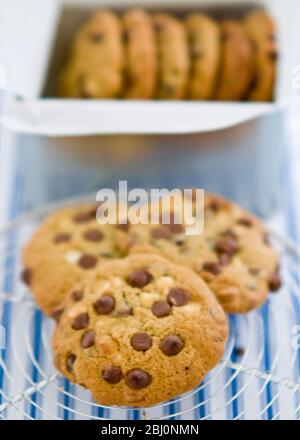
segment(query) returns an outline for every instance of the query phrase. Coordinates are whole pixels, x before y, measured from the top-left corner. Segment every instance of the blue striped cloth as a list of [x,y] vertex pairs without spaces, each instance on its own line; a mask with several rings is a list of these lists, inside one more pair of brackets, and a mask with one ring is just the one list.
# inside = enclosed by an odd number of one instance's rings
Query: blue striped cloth
[[[284,277],[288,282],[280,294],[272,297],[261,309],[243,317],[238,316],[230,318],[231,334],[224,360],[205,379],[198,390],[178,400],[144,410],[100,407],[93,403],[88,392],[71,384],[57,374],[52,364],[49,346],[52,324],[42,316],[25,293],[18,280],[20,268],[19,253],[23,234],[28,235],[36,224],[32,221],[27,225],[9,231],[1,237],[3,250],[1,264],[2,293],[0,297],[0,323],[6,330],[6,349],[0,350],[0,419],[51,419],[122,418],[137,419],[141,418],[186,419],[257,419],[300,418],[300,399],[299,388],[295,384],[299,383],[300,363],[300,351],[291,347],[294,327],[300,320],[300,298],[295,294],[299,286],[299,261],[292,257],[284,264]],[[290,238],[298,245],[300,204],[298,197],[300,174],[299,130],[300,104],[296,101],[287,116],[286,146],[281,171],[281,194],[282,204],[279,211],[268,220],[270,226]],[[0,221],[2,225],[15,219],[30,208],[30,199],[24,191],[26,176],[35,170],[24,169],[19,149],[23,147],[13,135],[2,132],[0,144],[0,188],[1,198]],[[224,186],[230,186],[230,182],[224,181]],[[34,206],[34,193],[31,199]]]

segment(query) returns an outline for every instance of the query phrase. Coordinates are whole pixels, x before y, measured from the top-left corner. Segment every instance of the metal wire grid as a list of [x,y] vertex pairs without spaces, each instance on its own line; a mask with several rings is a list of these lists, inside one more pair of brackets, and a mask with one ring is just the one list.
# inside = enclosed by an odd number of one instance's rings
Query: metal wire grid
[[[270,234],[281,255],[284,286],[279,294],[271,295],[268,301],[262,308],[244,316],[230,317],[230,335],[224,358],[196,389],[171,401],[150,408],[138,409],[99,406],[92,401],[89,392],[71,384],[57,373],[53,366],[51,358],[51,337],[53,324],[38,311],[30,295],[19,281],[20,265],[19,258],[21,248],[36,226],[49,211],[58,205],[50,206],[23,217],[0,232],[0,258],[1,276],[0,311],[6,332],[6,348],[0,351],[0,419],[196,419],[300,419],[300,325],[300,305],[299,280],[300,254],[294,245],[276,234]],[[81,202],[90,200],[84,197]]]

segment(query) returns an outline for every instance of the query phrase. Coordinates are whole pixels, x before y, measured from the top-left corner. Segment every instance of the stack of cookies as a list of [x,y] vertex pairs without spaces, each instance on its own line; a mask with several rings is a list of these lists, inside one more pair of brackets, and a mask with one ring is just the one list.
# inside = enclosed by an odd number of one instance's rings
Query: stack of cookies
[[[98,206],[79,206],[65,209],[50,216],[33,236],[23,252],[23,280],[31,289],[38,304],[45,313],[55,319],[56,327],[53,339],[54,362],[59,371],[73,382],[89,389],[98,403],[108,405],[145,406],[168,400],[197,386],[208,371],[213,368],[223,355],[228,334],[227,313],[244,313],[262,305],[270,291],[279,290],[278,256],[269,244],[266,232],[259,220],[235,205],[217,196],[205,194],[205,225],[203,234],[196,236],[185,235],[185,225],[174,222],[154,224],[100,224],[96,217]],[[174,206],[170,218],[174,219]]]
[[96,13],[82,28],[75,37],[65,65],[59,79],[59,91],[61,96],[69,98],[82,98],[105,99],[117,98],[132,99],[192,100],[249,101],[271,101],[273,97],[276,73],[277,49],[275,39],[275,27],[273,21],[266,12],[261,10],[253,11],[240,19],[229,19],[218,21],[211,17],[198,13],[193,13],[186,17],[178,17],[174,15],[163,13],[150,14],[143,10],[131,10],[120,16],[109,10],[103,10]]

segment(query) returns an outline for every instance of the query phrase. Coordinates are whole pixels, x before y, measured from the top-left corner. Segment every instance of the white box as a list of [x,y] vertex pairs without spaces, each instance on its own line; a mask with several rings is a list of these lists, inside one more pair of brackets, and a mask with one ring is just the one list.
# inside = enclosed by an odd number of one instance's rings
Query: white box
[[[263,214],[268,213],[278,196],[280,153],[282,146],[283,121],[282,112],[292,90],[292,68],[295,64],[292,42],[296,40],[299,14],[299,4],[293,0],[244,0],[189,0],[176,5],[174,1],[143,0],[109,1],[70,0],[60,2],[56,0],[24,0],[24,2],[8,2],[13,26],[6,20],[5,40],[10,49],[8,53],[4,53],[8,71],[8,93],[7,110],[1,122],[10,129],[33,137],[20,140],[27,145],[24,161],[29,158],[29,143],[35,151],[35,160],[41,159],[40,177],[29,172],[28,185],[33,180],[40,179],[55,197],[83,192],[126,177],[131,185],[138,183],[144,186],[199,186],[220,192]],[[42,98],[50,63],[53,76],[74,30],[94,8],[108,6],[117,9],[127,8],[134,5],[166,10],[210,10],[214,13],[229,15],[257,6],[265,7],[276,20],[280,56],[275,98],[273,103],[252,103],[182,102],[101,100],[95,101]],[[83,153],[85,159],[92,158],[92,162],[73,158]],[[68,194],[63,190],[70,187]],[[66,151],[73,153],[66,157]]]

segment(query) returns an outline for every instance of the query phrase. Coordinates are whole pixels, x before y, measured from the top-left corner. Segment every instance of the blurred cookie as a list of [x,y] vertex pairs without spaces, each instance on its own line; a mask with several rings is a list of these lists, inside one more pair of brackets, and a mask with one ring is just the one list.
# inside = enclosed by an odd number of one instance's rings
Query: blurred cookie
[[186,32],[184,25],[176,18],[166,14],[157,14],[153,16],[153,21],[157,36],[158,52],[158,86],[156,94],[157,98],[170,100],[185,99],[187,92],[189,69],[190,68],[188,44]]
[[246,31],[254,47],[255,53],[255,79],[252,88],[248,97],[249,101],[270,101],[273,99],[276,76],[276,71],[278,56],[278,51],[276,43],[275,29],[275,25],[271,17],[263,11],[254,11],[247,16],[244,23]]
[[123,85],[124,53],[122,37],[122,28],[120,19],[112,12],[103,10],[99,12],[91,18],[89,22],[85,24],[76,36],[68,58],[67,63],[59,79],[59,89],[61,96],[69,98],[115,98],[120,96]]
[[155,33],[152,25],[152,21],[149,15],[142,10],[133,10],[126,13],[123,18],[125,41],[126,47],[125,51],[126,55],[126,73],[125,98],[132,99],[150,99],[154,97],[156,84],[157,64],[157,59]]
[[191,66],[191,77],[189,81],[189,85],[188,98],[198,100],[208,100],[213,98],[215,92],[221,58],[221,51],[220,28],[218,24],[212,19],[204,15],[197,14],[193,14],[186,19],[186,27],[190,46]]
[[265,300],[270,290],[274,291],[280,289],[280,280],[278,272],[278,256],[266,240],[266,231],[261,222],[252,215],[236,205],[222,198],[205,193],[205,207],[204,230],[201,235],[185,235],[186,225],[172,221],[173,215],[170,224],[127,225],[127,230],[118,230],[118,245],[122,244],[121,254],[140,252],[158,253],[176,263],[191,268],[205,280],[225,310],[230,313],[245,313],[260,306]]
[[64,299],[65,295],[73,286],[90,272],[96,269],[100,261],[117,257],[114,234],[115,226],[98,224],[96,217],[96,206],[91,205],[64,209],[50,216],[34,234],[23,251],[23,279],[30,287],[37,303],[46,314],[55,317],[59,312],[60,303]]
[[147,406],[168,400],[197,386],[208,371],[213,368],[223,355],[228,332],[228,326],[225,314],[206,284],[192,271],[180,267],[156,255],[147,254],[130,256],[122,260],[108,262],[101,265],[93,275],[78,285],[65,302],[53,339],[54,362],[59,371],[71,381],[82,385],[89,389],[98,403],[104,405]]
[[253,83],[255,63],[253,46],[242,24],[234,20],[227,20],[221,23],[222,38],[223,42],[222,53],[222,60],[216,95],[216,100],[223,100],[234,101],[243,100],[249,91],[250,85]]

